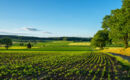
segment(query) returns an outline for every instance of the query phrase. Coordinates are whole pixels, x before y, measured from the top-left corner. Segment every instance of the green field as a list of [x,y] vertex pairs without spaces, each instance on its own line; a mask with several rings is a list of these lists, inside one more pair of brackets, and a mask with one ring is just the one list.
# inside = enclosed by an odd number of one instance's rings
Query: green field
[[[124,64],[114,57],[104,53],[101,53],[97,51],[92,49],[90,46],[86,45],[79,45],[79,43],[77,44],[77,42],[57,41],[52,41],[54,42],[33,43],[33,48],[31,49],[27,49],[26,46],[26,42],[24,46],[19,46],[19,43],[16,43],[11,47],[7,51],[4,47],[0,47],[0,80],[9,80],[7,79],[14,80],[61,80],[108,80],[120,80],[118,79],[124,80],[128,80],[130,76],[130,66]],[[71,43],[76,43],[77,45],[68,45]]]
[[[48,80],[52,79],[56,80],[57,79],[74,79],[87,80],[94,79],[92,80],[102,79],[100,80],[109,79],[115,79],[113,80],[120,79],[128,79],[130,73],[130,71],[126,71],[128,69],[126,68],[128,67],[124,66],[114,58],[105,54],[98,53],[84,52],[76,52],[78,53],[72,52],[68,52],[58,53],[54,52],[36,53],[21,53],[19,52],[15,53],[11,52],[13,53],[0,53],[0,65],[1,63],[0,69],[1,73],[0,74],[0,79],[24,79],[22,80],[29,79],[44,79]],[[124,72],[126,72],[125,71],[129,73],[129,74],[125,73],[121,73]]]
[[[14,43],[12,47],[10,47],[8,51],[89,51],[93,49],[89,46],[87,45],[70,45],[68,44],[73,43],[75,42],[63,41],[53,41],[51,42],[42,42],[44,43],[40,42],[36,43],[32,43],[33,46],[32,49],[27,49],[26,44],[28,43],[24,43],[24,46],[20,46],[19,44],[21,43]],[[7,51],[4,47],[0,47],[0,50],[3,51]]]

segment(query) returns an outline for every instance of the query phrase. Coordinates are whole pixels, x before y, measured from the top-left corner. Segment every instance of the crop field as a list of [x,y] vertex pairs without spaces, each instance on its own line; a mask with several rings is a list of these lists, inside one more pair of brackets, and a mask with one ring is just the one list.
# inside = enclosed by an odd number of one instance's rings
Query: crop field
[[91,43],[89,42],[76,42],[68,44],[70,45],[73,46],[71,45],[78,46],[90,46]]
[[0,19],[0,80],[130,80],[130,0],[86,0],[38,0],[40,1],[34,0],[23,0],[15,1],[7,0],[1,0],[0,3]]
[[14,43],[12,47],[9,48],[9,50],[7,50],[3,47],[1,45],[0,50],[0,80],[26,80],[128,80],[130,77],[130,66],[126,65],[125,65],[114,57],[96,50],[94,50],[88,45],[91,43],[87,42],[81,42],[61,41],[53,41],[51,42],[43,42],[33,43],[32,42],[33,46],[31,49],[27,49],[26,44],[25,42],[23,46],[18,45],[21,43]]
[[[89,47],[49,47],[35,48],[33,47],[32,49],[28,49],[25,47],[13,47],[8,50],[9,51],[84,51],[93,50]],[[4,48],[1,48],[1,51],[8,51]]]
[[71,52],[70,54],[69,52],[63,53],[50,53],[52,52],[44,53],[21,53],[20,52],[14,53],[13,52],[7,53],[2,53],[1,51],[0,56],[0,79],[9,79],[13,80],[17,79],[24,80],[31,80],[29,79],[35,80],[39,79],[44,80],[61,80],[65,79],[70,80],[109,80],[116,80],[121,79],[128,80],[130,76],[130,71],[129,67],[123,65],[115,59],[115,58],[105,54],[101,53],[90,53],[92,52],[75,53]]

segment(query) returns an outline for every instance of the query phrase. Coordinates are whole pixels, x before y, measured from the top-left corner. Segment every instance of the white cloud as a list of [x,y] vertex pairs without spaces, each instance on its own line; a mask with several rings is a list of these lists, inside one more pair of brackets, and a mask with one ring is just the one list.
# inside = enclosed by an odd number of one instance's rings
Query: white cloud
[[51,32],[42,32],[45,34],[54,34]]
[[[44,31],[41,30],[36,28],[26,27],[24,27],[22,28],[8,29],[0,29],[0,35],[12,35],[25,36],[33,36],[38,37],[41,36],[39,37],[46,36],[51,36],[51,34],[54,34],[52,32]],[[44,34],[44,35],[43,36],[43,34]]]
[[0,35],[30,35],[28,33],[24,33],[14,32],[2,31],[0,31]]

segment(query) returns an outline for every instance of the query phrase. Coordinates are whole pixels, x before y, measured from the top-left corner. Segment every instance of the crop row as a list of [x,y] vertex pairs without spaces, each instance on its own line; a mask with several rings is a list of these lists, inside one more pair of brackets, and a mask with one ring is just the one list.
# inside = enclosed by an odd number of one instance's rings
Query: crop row
[[130,68],[124,69],[124,66],[114,58],[105,54],[99,53],[90,53],[72,54],[54,54],[34,53],[12,53],[0,53],[0,79],[22,79],[26,80],[31,79],[41,79],[45,80],[52,79],[59,79],[84,80],[102,80],[109,79],[107,80],[115,79],[113,80],[123,79],[127,79],[130,75],[129,76]]

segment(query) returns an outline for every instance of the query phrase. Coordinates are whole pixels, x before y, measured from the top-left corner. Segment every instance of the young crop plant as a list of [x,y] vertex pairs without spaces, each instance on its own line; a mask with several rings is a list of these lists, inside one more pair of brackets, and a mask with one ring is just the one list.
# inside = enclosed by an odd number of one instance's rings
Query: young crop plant
[[93,75],[95,76],[91,79],[94,80],[96,79],[96,75]]
[[[20,52],[16,53],[11,52],[9,53],[0,53],[0,80],[7,79],[14,79],[12,80],[18,79],[22,80],[29,79],[29,80],[34,79],[43,79],[47,80],[54,79],[78,79],[85,80],[85,79],[89,80],[103,79],[101,80],[108,79],[116,79],[125,78],[125,79],[129,77],[129,74],[125,75],[121,73],[117,72],[123,70],[127,71],[124,69],[121,69],[116,66],[121,66],[121,68],[123,68],[123,66],[121,64],[117,63],[116,59],[105,54],[95,53],[87,53],[75,54],[71,53],[67,54],[61,53],[60,54],[54,53],[33,53],[28,52],[24,53]],[[111,71],[114,71],[114,76],[111,76]],[[115,73],[116,71],[117,73],[117,74]],[[107,75],[106,77],[104,76]],[[128,72],[130,72],[129,70]]]

